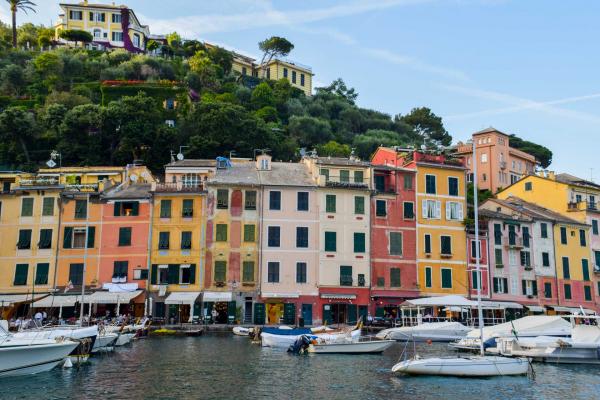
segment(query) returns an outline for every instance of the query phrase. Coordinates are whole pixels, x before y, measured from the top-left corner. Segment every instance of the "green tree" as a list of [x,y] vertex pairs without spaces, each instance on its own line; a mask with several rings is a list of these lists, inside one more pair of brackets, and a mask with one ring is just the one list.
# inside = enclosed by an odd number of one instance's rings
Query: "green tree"
[[0,77],[2,84],[2,91],[7,94],[15,96],[19,96],[21,92],[24,88],[26,84],[23,68],[15,64],[8,64],[1,72]]
[[309,148],[317,145],[321,143],[325,143],[332,139],[332,135],[330,123],[328,121],[317,118],[306,116],[292,116],[289,120],[288,129],[290,136],[296,139],[301,147]]
[[384,146],[388,147],[395,146],[406,145],[405,139],[401,135],[394,131],[376,130],[368,130],[365,134],[361,134],[354,137],[353,144],[359,156],[364,159],[369,159],[376,149],[380,146]]
[[50,47],[53,43],[54,41],[55,33],[54,29],[50,28],[41,27],[38,31],[37,43],[40,48]]
[[160,47],[160,43],[154,40],[149,40],[147,44],[146,49],[150,52],[154,52],[154,51],[159,49]]
[[36,4],[29,0],[6,0],[9,4],[12,16],[12,40],[13,48],[17,48],[17,28],[16,15],[19,10],[25,12],[26,15],[28,11],[36,12],[34,8]]
[[177,47],[181,46],[182,40],[180,35],[176,32],[173,32],[166,35],[166,40],[168,45],[172,47]]
[[260,66],[262,70],[262,77],[265,78],[266,74],[266,68],[273,58],[280,57],[285,57],[291,52],[294,47],[294,45],[285,38],[276,36],[273,36],[260,42],[259,43],[259,48],[263,53],[262,60],[261,58]]
[[358,94],[354,88],[348,88],[342,78],[338,78],[332,82],[329,86],[315,88],[316,94],[321,97],[335,96],[341,98],[345,100],[351,104],[355,104]]
[[93,41],[93,36],[89,32],[81,30],[62,30],[59,36],[64,39],[68,41],[75,42],[76,46],[80,42],[83,44]]
[[439,145],[446,146],[450,145],[452,141],[452,137],[446,130],[443,125],[442,118],[437,116],[428,107],[421,107],[419,108],[413,108],[409,114],[398,117],[401,121],[411,126],[419,136],[423,139],[423,143],[428,146],[437,146]]
[[544,169],[548,168],[552,161],[553,154],[551,150],[541,145],[522,139],[518,137],[514,135],[510,135],[509,142],[510,147],[523,151],[531,155],[535,156],[536,160],[540,163],[540,166]]
[[348,157],[351,153],[351,149],[349,145],[345,144],[341,144],[335,141],[330,141],[322,145],[317,146],[317,152],[320,156],[343,157]]
[[278,122],[278,116],[276,108],[275,108],[271,106],[265,106],[256,111],[255,114],[256,116],[266,122]]
[[275,105],[275,99],[272,88],[265,82],[262,82],[254,88],[252,92],[251,101],[252,106],[256,109],[259,109],[264,107],[271,106],[271,107]]
[[232,53],[220,47],[216,46],[208,49],[208,55],[212,62],[217,65],[222,69],[224,75],[228,75],[231,72],[233,60],[233,56]]
[[31,163],[29,148],[29,145],[33,140],[35,136],[35,120],[33,114],[18,107],[9,107],[0,114],[0,138],[2,141],[18,143],[20,146],[27,164]]
[[109,158],[108,152],[102,145],[102,122],[101,113],[102,109],[100,106],[92,104],[83,104],[75,107],[67,112],[59,128],[59,136],[57,144],[57,150],[61,153],[63,165],[99,165],[106,162]]
[[205,51],[201,50],[187,60],[191,71],[197,74],[202,88],[214,88],[217,83],[217,76],[215,66],[212,62]]

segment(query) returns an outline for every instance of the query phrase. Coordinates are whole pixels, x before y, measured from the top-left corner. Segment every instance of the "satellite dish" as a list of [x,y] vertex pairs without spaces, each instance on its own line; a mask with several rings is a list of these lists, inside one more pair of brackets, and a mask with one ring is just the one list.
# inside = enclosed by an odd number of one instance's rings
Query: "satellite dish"
[[131,175],[130,178],[130,180],[133,182],[137,182],[138,178],[138,176],[134,174],[135,175]]
[[424,145],[421,145],[421,149],[422,151],[426,150],[427,146],[426,148],[426,145],[422,144]]
[[48,161],[47,160],[46,164],[49,168],[53,168],[56,167],[57,164],[52,159]]
[[184,155],[182,153],[178,153],[177,156],[176,156],[179,161],[182,161],[184,159]]

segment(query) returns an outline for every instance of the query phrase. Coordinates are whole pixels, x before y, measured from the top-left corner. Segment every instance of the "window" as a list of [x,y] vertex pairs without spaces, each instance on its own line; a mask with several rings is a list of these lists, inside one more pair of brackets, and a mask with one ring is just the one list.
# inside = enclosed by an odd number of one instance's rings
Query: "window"
[[424,250],[425,254],[431,254],[431,235],[429,234],[425,234],[424,237]]
[[147,280],[148,278],[148,269],[134,269],[133,272],[133,279],[136,280]]
[[565,299],[569,300],[572,298],[571,289],[571,285],[569,284],[564,284],[564,295]]
[[270,191],[269,194],[269,209],[272,210],[281,210],[281,192],[279,191]]
[[502,249],[495,249],[495,263],[497,267],[502,267],[503,265],[503,256]]
[[267,67],[266,70],[266,75],[267,79],[270,79],[270,67]]
[[376,200],[376,216],[379,217],[385,217],[387,216],[387,212],[386,201],[384,200]]
[[560,227],[560,230],[561,244],[566,245],[567,243],[567,231],[566,227]]
[[462,220],[463,218],[463,204],[458,202],[454,202],[448,201],[446,203],[446,220],[455,220],[453,221]]
[[458,178],[454,177],[449,177],[448,180],[448,191],[450,196],[458,196],[459,194],[459,182]]
[[516,245],[516,229],[514,225],[509,225],[509,245],[514,246]]
[[343,183],[349,183],[350,181],[350,171],[348,170],[340,170],[340,182]]
[[297,262],[296,265],[296,283],[306,283],[307,281],[307,263],[305,262]]
[[529,246],[530,248],[530,239],[529,228],[524,226],[523,225],[522,230],[523,246],[528,248]]
[[302,72],[300,75],[300,84],[301,86],[305,86],[305,76]]
[[28,264],[16,264],[15,273],[13,283],[14,286],[22,286],[27,285],[28,269]]
[[221,282],[221,283],[226,281],[226,276],[227,262],[225,261],[215,261],[214,281],[217,282]]
[[501,245],[502,243],[502,228],[501,224],[494,224],[494,241],[495,245]]
[[510,250],[508,251],[509,259],[509,265],[516,266],[518,261],[517,259],[518,253],[518,252],[514,250]]
[[537,281],[533,280],[522,280],[522,294],[528,296],[537,296]]
[[268,282],[271,283],[278,283],[279,281],[279,277],[280,263],[278,262],[268,262]]
[[390,268],[390,287],[401,287],[401,269],[399,268]]
[[115,42],[123,42],[123,32],[112,32],[112,41]]
[[586,234],[585,230],[581,229],[579,231],[579,236],[580,244],[582,247],[586,247]]
[[222,242],[226,242],[228,237],[227,226],[227,224],[216,224],[216,229],[215,233],[216,233],[215,237],[215,241]]
[[482,275],[477,273],[477,270],[472,270],[471,278],[472,280],[472,289],[478,289],[479,287],[480,278],[479,280],[478,278]]
[[329,213],[335,213],[336,211],[336,195],[327,194],[326,197],[326,212]]
[[121,14],[114,13],[113,15],[112,13],[112,23],[115,23],[120,24],[121,22]]
[[255,281],[254,275],[255,265],[254,261],[244,261],[242,265],[242,281],[245,283],[251,283]]
[[525,187],[525,191],[532,191],[532,182],[525,182],[524,187]]
[[[63,240],[63,248],[67,249],[72,248],[85,248],[85,237],[86,235],[85,228],[81,227],[65,227],[64,231]],[[88,235],[87,248],[94,248],[95,236],[95,227],[89,227],[88,231]]]
[[226,189],[218,189],[217,192],[217,209],[228,209],[229,191]]
[[426,175],[426,193],[429,194],[436,194],[436,176],[432,175]]
[[171,216],[171,207],[172,201],[170,200],[161,200],[160,205],[160,218],[170,218]]
[[38,246],[39,249],[50,249],[52,244],[52,229],[41,229],[40,232]]
[[365,233],[363,233],[355,232],[353,236],[353,243],[354,253],[364,253],[365,251]]
[[488,157],[487,153],[483,153],[481,156],[481,162],[483,163],[487,163],[488,159]]
[[181,234],[181,241],[180,245],[181,249],[186,250],[188,250],[192,248],[192,232],[190,231],[182,231]]
[[69,280],[72,285],[82,285],[83,281],[83,274],[84,264],[80,263],[72,263],[74,264],[70,264],[69,273]]
[[299,248],[308,248],[308,227],[296,227],[296,247]]
[[494,293],[502,293],[507,294],[508,292],[508,278],[496,277],[494,278],[493,279],[493,289]]
[[35,282],[34,280],[35,285],[47,285],[48,283],[49,267],[49,263],[38,263],[36,267],[35,276]]
[[452,236],[440,236],[440,250],[442,255],[452,255],[451,237]]
[[354,183],[363,183],[364,179],[364,176],[363,171],[354,171]]
[[114,217],[137,217],[140,213],[140,203],[137,201],[117,201],[114,206],[113,213]]
[[430,267],[425,267],[425,287],[430,288],[432,287],[432,268]]
[[442,268],[441,271],[442,289],[448,289],[452,288],[452,270],[448,268]]
[[598,220],[594,219],[592,221],[592,234],[595,235],[599,235],[599,227]]
[[140,46],[140,35],[136,33],[136,34],[133,35],[133,44],[134,46],[139,48]]
[[376,286],[379,287],[385,287],[385,278],[383,277],[377,277],[376,280]]
[[583,259],[581,260],[582,264],[582,271],[583,281],[590,281],[589,261],[587,259]]
[[325,245],[324,250],[327,252],[335,252],[337,247],[337,233],[335,232],[325,232]]
[[194,283],[195,277],[194,278],[195,272],[195,265],[191,264],[183,264],[179,265],[179,278],[177,283],[182,284],[187,284]]
[[123,280],[123,282],[126,282],[128,274],[128,261],[115,261],[114,264],[113,274],[112,278],[115,279]]
[[[481,240],[477,241],[473,240],[471,242],[471,257],[474,259],[480,258],[479,259],[483,258],[481,243]],[[479,254],[476,254],[478,250]]]
[[244,242],[255,242],[255,225],[251,224],[245,224],[244,227],[244,234],[243,238]]
[[592,301],[591,286],[586,285],[585,287],[584,285],[584,297],[585,301]]
[[354,199],[354,214],[359,215],[364,215],[365,211],[365,198],[362,196],[355,196]]
[[552,298],[552,286],[551,282],[545,282],[544,285],[544,297],[548,299],[548,298]]
[[93,32],[93,36],[95,39],[103,37],[102,36],[102,31],[99,29],[94,29]]
[[594,251],[595,265],[595,267],[596,271],[600,271],[600,251]]
[[83,20],[83,13],[82,11],[78,11],[70,10],[69,13],[69,19],[74,20]]
[[329,170],[324,168],[320,169],[320,175],[323,176],[324,176],[326,182],[330,181],[329,180]]
[[284,67],[283,70],[283,77],[286,78],[288,77],[288,69]]
[[193,199],[184,199],[182,202],[182,217],[186,218],[190,218],[193,217]]
[[414,219],[414,203],[412,202],[404,202],[403,205],[403,213],[404,219],[410,220]]
[[390,232],[389,235],[389,244],[390,242],[389,253],[390,255],[401,256],[402,256],[403,252],[403,240],[402,233],[400,232]]
[[296,71],[292,71],[292,83],[295,84],[296,84],[296,75],[297,75]]
[[562,257],[563,276],[564,279],[570,279],[570,273],[569,262],[569,258],[567,257]]
[[17,248],[21,250],[25,249],[29,249],[31,248],[31,244],[32,230],[30,229],[22,229],[24,230],[19,230],[18,242],[17,243]]
[[353,281],[352,266],[340,266],[340,286],[352,286]]
[[268,229],[268,247],[280,247],[280,227],[278,226],[269,226]]
[[425,219],[441,219],[441,202],[434,200],[422,200],[422,217]]
[[531,265],[531,261],[530,252],[528,251],[522,251],[521,250],[520,255],[521,266],[526,267],[530,267]]
[[550,265],[550,260],[549,253],[547,252],[542,252],[542,266],[545,267],[549,267]]
[[257,192],[255,191],[245,191],[245,204],[244,206],[245,210],[256,210],[256,204]]
[[297,210],[300,211],[309,211],[309,193],[307,192],[298,192],[297,195]]
[[413,177],[409,175],[404,175],[403,181],[404,185],[403,185],[405,190],[412,190],[413,188]]
[[25,198],[23,198],[21,204],[21,217],[29,217],[33,216],[33,207],[34,199],[29,197]]
[[120,227],[119,230],[118,246],[131,246],[132,229],[131,227]]
[[54,198],[52,197],[44,197],[43,200],[42,212],[42,216],[53,216],[54,214]]
[[161,250],[169,249],[170,243],[170,233],[168,232],[160,232],[159,235],[159,243],[158,248]]
[[540,224],[541,234],[540,232],[541,238],[548,238],[548,232],[547,225],[546,223],[542,223]]

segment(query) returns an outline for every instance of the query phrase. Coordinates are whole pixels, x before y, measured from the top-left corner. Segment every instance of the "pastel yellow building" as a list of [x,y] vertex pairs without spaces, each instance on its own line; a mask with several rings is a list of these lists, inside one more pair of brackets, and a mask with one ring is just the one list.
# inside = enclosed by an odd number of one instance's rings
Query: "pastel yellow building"
[[312,93],[312,79],[313,73],[310,67],[290,61],[285,61],[277,59],[273,59],[266,65],[258,67],[259,69],[259,74],[260,78],[264,68],[265,72],[265,78],[273,80],[287,79],[293,87],[300,89],[309,97]]
[[464,223],[466,204],[465,168],[460,161],[439,155],[410,151],[404,155],[404,167],[416,169],[417,248],[418,284],[422,296],[457,294],[468,295],[468,283],[466,247],[466,234]]
[[60,36],[60,32],[66,30],[81,30],[89,32],[94,39],[89,48],[98,49],[123,48],[132,52],[146,51],[146,42],[150,33],[147,25],[142,25],[133,10],[124,5],[106,4],[92,4],[86,0],[78,3],[61,3],[60,6],[63,11],[59,16],[59,20],[55,27],[56,40],[65,42]]

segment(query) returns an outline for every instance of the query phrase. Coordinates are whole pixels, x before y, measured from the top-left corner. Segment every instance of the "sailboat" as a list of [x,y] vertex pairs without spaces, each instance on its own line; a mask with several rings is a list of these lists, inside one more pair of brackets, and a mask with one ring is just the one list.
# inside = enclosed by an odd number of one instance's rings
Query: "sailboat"
[[[528,358],[507,358],[499,356],[485,356],[483,341],[480,341],[480,355],[463,357],[448,357],[420,358],[416,356],[411,359],[404,360],[392,366],[392,372],[397,372],[416,375],[425,375],[471,377],[514,375],[526,375],[530,366]],[[477,194],[477,162],[475,141],[473,141],[473,168],[475,232],[475,243],[479,243],[478,199]],[[478,280],[477,291],[478,317],[480,337],[483,337],[483,316],[481,300],[481,288],[480,247],[476,245],[476,268]]]

